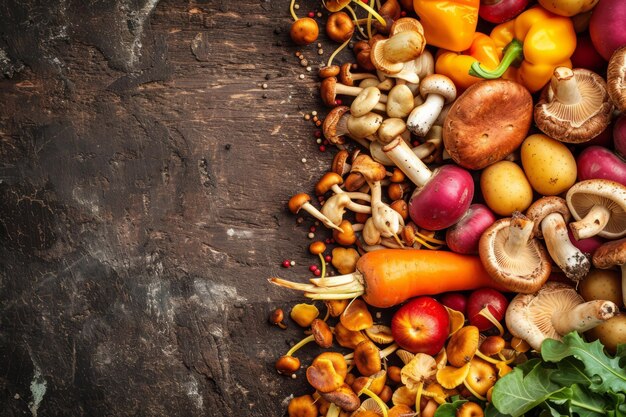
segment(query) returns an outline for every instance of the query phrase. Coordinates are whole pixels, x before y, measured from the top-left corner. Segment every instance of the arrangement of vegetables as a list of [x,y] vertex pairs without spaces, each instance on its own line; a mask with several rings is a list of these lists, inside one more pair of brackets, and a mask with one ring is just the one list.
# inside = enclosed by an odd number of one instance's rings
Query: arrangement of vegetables
[[[320,125],[320,143],[336,151],[331,166],[315,186],[315,199],[304,190],[294,193],[287,205],[291,212],[325,227],[329,238],[312,242],[310,252],[322,265],[307,282],[270,276],[269,283],[301,292],[310,302],[291,307],[289,318],[305,330],[303,338],[275,361],[277,373],[288,376],[304,374],[312,391],[289,399],[288,416],[384,416],[626,416],[626,161],[626,2],[619,0],[324,0],[320,4],[328,38],[339,45],[320,69],[320,100],[328,111]],[[294,0],[290,8],[294,21],[290,33],[294,43],[305,46],[317,41],[320,31],[315,12],[298,19]],[[298,350],[313,342],[320,351],[309,364],[300,363]],[[270,312],[270,322],[285,329],[285,313],[280,308]],[[345,48],[352,49],[351,57],[335,65]]]

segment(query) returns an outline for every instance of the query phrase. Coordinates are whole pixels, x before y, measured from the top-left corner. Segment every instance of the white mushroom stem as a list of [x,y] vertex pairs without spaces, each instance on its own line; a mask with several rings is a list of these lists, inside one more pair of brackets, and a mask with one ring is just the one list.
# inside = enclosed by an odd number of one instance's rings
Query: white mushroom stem
[[332,184],[331,189],[335,194],[344,193],[348,195],[349,196],[351,200],[361,200],[369,202],[371,201],[371,198],[369,194],[360,192],[347,192],[341,188],[338,184]]
[[394,210],[387,204],[382,201],[382,188],[380,180],[373,182],[369,182],[371,195],[371,208],[372,220],[375,226],[380,232],[382,237],[393,237],[397,238],[398,233],[399,233],[404,225],[404,221],[398,212]]
[[308,202],[302,205],[301,209],[304,210],[312,216],[324,224],[326,227],[340,231],[342,233],[344,233],[343,229],[339,227],[339,226],[335,224],[327,217],[321,212],[311,204]]
[[383,147],[383,151],[406,176],[418,187],[423,187],[431,177],[432,173],[428,167],[421,161],[405,141],[400,138],[396,138],[391,142]]
[[445,99],[442,95],[431,93],[426,98],[424,103],[414,108],[407,119],[407,128],[413,133],[418,136],[425,136],[432,126],[442,110],[445,103]]
[[338,226],[340,225],[343,218],[343,214],[347,208],[353,212],[369,214],[373,211],[371,207],[355,203],[351,199],[347,193],[338,193],[327,199],[321,209],[321,213],[329,219],[334,224]]
[[584,218],[575,222],[571,222],[569,225],[574,237],[578,240],[593,237],[603,230],[610,219],[611,213],[609,209],[602,205],[594,205],[585,216]]
[[610,301],[604,300],[595,300],[579,304],[568,312],[555,312],[552,317],[552,323],[557,333],[561,335],[565,335],[571,331],[584,332],[593,328],[618,314],[619,310],[616,304]]
[[586,276],[590,268],[590,261],[579,249],[572,244],[568,235],[567,226],[563,217],[560,213],[551,213],[544,218],[541,222],[541,227],[547,249],[551,257],[568,278],[574,281],[579,281]]
[[579,103],[582,99],[576,78],[572,70],[566,67],[559,67],[554,70],[554,75],[551,79],[551,87],[556,100],[563,104],[570,105]]
[[519,254],[527,245],[527,243],[532,237],[534,222],[528,218],[514,215],[509,226],[509,233],[503,247],[505,252],[509,254]]

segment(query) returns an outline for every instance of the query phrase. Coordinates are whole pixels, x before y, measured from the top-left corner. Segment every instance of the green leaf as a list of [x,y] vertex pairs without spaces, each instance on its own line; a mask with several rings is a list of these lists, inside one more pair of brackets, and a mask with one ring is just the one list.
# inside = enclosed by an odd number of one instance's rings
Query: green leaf
[[[551,375],[552,381],[563,386],[570,386],[574,384],[579,384],[583,386],[589,386],[592,382],[590,377],[585,372],[585,368],[583,363],[573,357],[567,357],[558,362],[556,370]],[[554,365],[550,363],[550,365]]]
[[602,395],[594,393],[586,389],[585,387],[575,384],[570,387],[569,409],[571,414],[575,413],[580,417],[601,417],[606,415],[605,409],[607,406],[607,400]]
[[[497,382],[492,395],[492,402],[499,412],[509,414],[513,417],[518,417],[522,415],[542,403],[557,391],[566,388],[552,381],[550,377],[554,370],[544,366],[540,360],[533,360],[526,363],[524,367],[516,366],[513,371],[506,375]],[[524,376],[524,370],[530,369],[528,373]]]
[[571,332],[563,337],[563,341],[559,341],[552,339],[547,339],[542,343],[541,350],[542,358],[547,361],[558,362],[567,357],[573,356],[583,362],[585,369],[585,373],[591,378],[589,388],[595,392],[604,393],[608,391],[619,392],[626,392],[626,370],[620,367],[619,363],[620,357],[610,358],[604,351],[604,347],[598,340],[591,343],[586,343],[577,332]]
[[434,413],[434,417],[455,417],[457,409],[464,403],[468,400],[455,400],[451,403],[444,403],[439,406]]

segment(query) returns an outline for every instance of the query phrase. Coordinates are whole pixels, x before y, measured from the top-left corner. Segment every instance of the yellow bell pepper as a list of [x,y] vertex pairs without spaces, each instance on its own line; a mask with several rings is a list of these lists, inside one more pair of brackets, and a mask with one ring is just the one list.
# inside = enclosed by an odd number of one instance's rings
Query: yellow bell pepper
[[561,66],[572,68],[570,58],[576,47],[576,35],[571,19],[551,13],[540,6],[536,6],[523,12],[515,19],[501,24],[495,27],[490,34],[498,48],[502,50],[502,58],[498,67],[492,70],[486,70],[478,63],[472,64],[470,74],[487,79],[503,78],[516,81],[525,86],[529,91],[534,93],[544,87],[550,79],[555,68]]
[[413,5],[423,27],[427,44],[453,51],[463,51],[470,47],[476,28],[478,21],[478,11],[481,0],[414,0]]
[[493,40],[488,35],[478,32],[474,33],[472,44],[468,49],[461,52],[457,52],[441,49],[437,52],[435,67],[435,72],[449,77],[454,83],[458,90],[462,91],[482,79],[471,75],[469,72],[473,62],[479,62],[484,68],[493,69],[497,67],[500,61],[500,51]]

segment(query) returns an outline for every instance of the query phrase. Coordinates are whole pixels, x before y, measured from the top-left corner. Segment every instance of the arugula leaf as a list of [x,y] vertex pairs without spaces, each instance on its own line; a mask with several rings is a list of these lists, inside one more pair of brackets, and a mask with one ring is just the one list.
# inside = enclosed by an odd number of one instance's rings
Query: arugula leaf
[[[498,380],[492,394],[492,402],[499,412],[509,414],[513,417],[519,417],[545,401],[556,392],[566,388],[552,381],[550,377],[554,370],[544,366],[540,359],[532,359],[524,364],[524,367],[516,366],[513,371]],[[530,369],[525,376],[524,373],[526,369]]]
[[550,400],[558,404],[566,404],[569,411],[569,415],[573,415],[575,413],[580,417],[600,417],[605,416],[605,409],[607,406],[607,401],[601,395],[588,391],[576,384],[573,385],[555,393],[554,395],[550,397]]
[[[573,357],[567,357],[558,362],[558,366],[551,375],[552,381],[563,386],[570,386],[576,384],[587,387],[591,384],[591,379],[585,372],[585,368],[583,363]],[[552,366],[556,365],[550,364]]]
[[542,357],[545,361],[558,362],[567,357],[572,356],[583,362],[586,374],[591,377],[589,387],[593,392],[606,393],[607,391],[620,392],[626,392],[626,371],[619,366],[620,357],[610,358],[604,351],[604,346],[597,340],[591,343],[585,342],[579,334],[574,331],[564,336],[562,342],[554,339],[546,339],[541,346],[541,353]]

